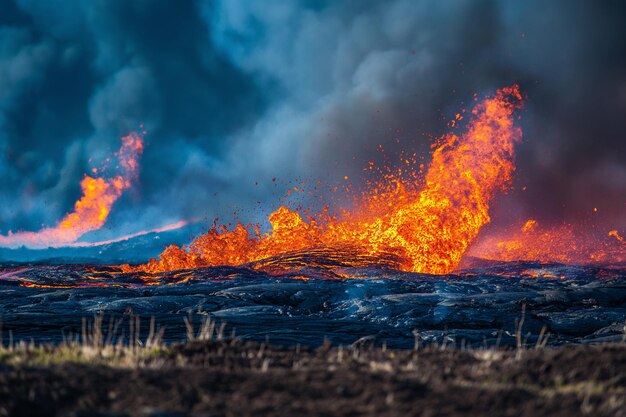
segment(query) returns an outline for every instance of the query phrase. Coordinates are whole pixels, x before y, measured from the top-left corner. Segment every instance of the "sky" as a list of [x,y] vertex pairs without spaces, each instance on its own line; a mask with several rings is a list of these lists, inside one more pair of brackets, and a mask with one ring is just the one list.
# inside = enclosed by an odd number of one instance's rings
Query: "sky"
[[471,107],[473,94],[485,95],[518,82],[528,99],[520,120],[525,139],[518,147],[514,188],[493,205],[494,224],[509,224],[533,217],[546,224],[592,220],[622,232],[626,227],[626,55],[626,8],[621,1],[551,1],[301,0],[267,1],[233,0],[168,1],[164,0],[0,0],[0,233],[54,226],[73,206],[80,193],[80,181],[93,167],[99,167],[120,145],[119,137],[139,129],[147,132],[139,179],[115,204],[105,228],[86,237],[100,241],[185,219],[232,219],[259,223],[292,182],[315,178],[330,184],[348,176],[356,181],[369,160],[380,161],[379,145],[384,145],[388,156],[402,149],[426,155],[432,140],[448,130],[447,123],[462,108]]

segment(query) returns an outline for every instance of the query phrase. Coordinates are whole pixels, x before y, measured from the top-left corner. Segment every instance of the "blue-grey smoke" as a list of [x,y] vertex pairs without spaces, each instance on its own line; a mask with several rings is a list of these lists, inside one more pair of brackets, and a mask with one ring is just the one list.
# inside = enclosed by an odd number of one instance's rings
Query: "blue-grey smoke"
[[518,81],[529,98],[521,119],[526,141],[518,147],[517,191],[501,200],[493,216],[507,221],[528,216],[563,222],[597,208],[612,228],[626,228],[626,142],[623,138],[626,131],[626,8],[620,2],[552,1],[353,1],[291,0],[272,2],[237,0],[171,1],[161,0],[55,0],[0,0],[0,232],[52,225],[67,212],[78,195],[81,176],[100,163],[118,146],[118,137],[143,125],[148,132],[139,185],[116,204],[106,230],[100,231],[99,239],[184,218],[228,217],[239,208],[241,220],[260,220],[257,200],[271,205],[283,190],[271,179],[357,178],[367,161],[381,159],[375,148],[382,143],[390,154],[401,148],[426,153],[432,136],[446,131],[446,121],[461,108],[471,106],[472,97]]

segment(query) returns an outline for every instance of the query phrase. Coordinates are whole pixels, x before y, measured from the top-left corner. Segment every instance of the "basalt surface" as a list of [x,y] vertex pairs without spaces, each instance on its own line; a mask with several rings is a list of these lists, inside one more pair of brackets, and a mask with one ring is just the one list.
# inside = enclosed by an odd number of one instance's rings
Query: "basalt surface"
[[[226,324],[225,333],[245,340],[268,341],[273,344],[319,346],[327,339],[336,345],[347,345],[359,341],[392,348],[413,348],[417,334],[420,341],[473,346],[516,345],[516,330],[523,343],[533,346],[543,334],[542,342],[554,346],[570,343],[618,342],[623,339],[626,314],[626,266],[574,266],[525,262],[489,264],[446,275],[425,275],[374,268],[345,268],[326,259],[298,259],[302,266],[280,274],[264,272],[255,266],[206,268],[157,274],[123,273],[118,267],[86,265],[4,265],[0,270],[0,307],[4,342],[20,340],[55,343],[80,334],[83,319],[103,314],[106,328],[109,320],[121,321],[114,337],[128,337],[128,317],[139,316],[141,323],[139,333],[145,337],[151,317],[164,331],[164,342],[182,342],[186,336],[185,317],[197,326],[205,316]],[[521,329],[515,325],[523,318]]]

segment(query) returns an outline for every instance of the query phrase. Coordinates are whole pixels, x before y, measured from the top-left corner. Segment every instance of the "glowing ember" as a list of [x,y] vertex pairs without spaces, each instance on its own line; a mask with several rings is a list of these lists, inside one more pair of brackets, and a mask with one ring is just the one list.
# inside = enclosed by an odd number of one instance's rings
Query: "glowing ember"
[[608,236],[613,237],[618,241],[620,242],[624,242],[624,238],[621,236],[619,234],[617,230],[611,230],[610,232],[609,230]]
[[75,203],[73,212],[69,213],[53,228],[45,228],[37,232],[24,232],[10,233],[5,236],[0,235],[0,246],[14,247],[24,245],[31,247],[53,247],[65,245],[74,242],[87,232],[99,229],[104,225],[114,203],[131,184],[137,175],[138,167],[138,159],[143,150],[143,139],[136,132],[121,138],[122,146],[116,155],[119,160],[119,168],[120,174],[112,178],[94,177],[86,175],[81,182],[82,195],[79,200]]
[[[456,268],[469,245],[473,242],[482,226],[489,222],[489,205],[495,193],[508,187],[514,168],[514,146],[521,138],[521,130],[514,126],[514,111],[523,105],[518,85],[496,91],[495,95],[477,104],[467,122],[466,129],[461,135],[449,134],[441,138],[434,152],[421,189],[400,176],[386,175],[381,184],[373,184],[352,210],[345,210],[340,218],[332,216],[325,210],[315,215],[303,215],[286,207],[280,207],[268,217],[272,229],[266,234],[259,233],[259,227],[238,225],[232,231],[222,226],[215,226],[185,247],[169,246],[158,259],[137,267],[123,266],[126,271],[158,272],[206,266],[244,264],[304,249],[315,251],[323,248],[337,250],[336,265],[360,266],[365,262],[376,265],[393,265],[401,270],[441,274],[448,273]],[[262,262],[253,266],[271,271],[283,268],[291,269],[299,266],[278,262]]]

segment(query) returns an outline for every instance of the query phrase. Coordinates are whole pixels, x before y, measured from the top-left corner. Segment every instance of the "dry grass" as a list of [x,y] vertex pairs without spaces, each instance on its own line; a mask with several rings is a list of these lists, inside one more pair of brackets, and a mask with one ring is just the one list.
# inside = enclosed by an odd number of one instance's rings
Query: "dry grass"
[[[149,321],[147,335],[141,337],[142,324],[139,316],[130,314],[125,325],[122,318],[105,320],[104,314],[94,315],[93,320],[83,319],[80,335],[66,336],[60,344],[44,344],[38,345],[32,342],[14,341],[10,331],[8,344],[2,343],[2,325],[0,321],[0,364],[19,366],[45,366],[66,363],[76,363],[131,368],[136,367],[157,366],[163,363],[160,359],[170,351],[170,345],[166,344],[163,339],[165,328],[157,325],[153,316]],[[479,348],[467,348],[464,343],[448,342],[445,334],[440,344],[439,341],[423,342],[419,331],[413,330],[414,340],[413,354],[416,358],[421,352],[434,351],[444,352],[448,349],[466,351],[481,362],[490,363],[498,362],[509,356],[510,350],[502,349],[497,341],[495,346]],[[193,316],[190,314],[183,319],[186,327],[186,343],[233,340],[235,335],[225,336],[225,323],[218,323],[208,315],[204,316],[199,323],[194,323]],[[546,349],[550,334],[544,326],[534,344],[529,344],[523,334],[526,309],[524,304],[520,317],[515,323],[515,359],[520,360],[528,351]],[[342,345],[335,349],[334,361],[340,364],[349,357],[353,360],[359,360],[363,351],[371,350],[374,346],[374,340],[364,337],[345,349]],[[385,361],[379,363],[368,356],[368,365],[371,369],[388,370],[390,365]],[[256,355],[263,362],[262,369],[267,370],[272,361],[265,361],[264,351],[266,344],[261,344]],[[326,341],[320,349],[331,351],[330,341]],[[388,353],[385,345],[379,349],[384,354]],[[626,324],[625,322],[623,343],[626,343]]]
[[[66,336],[60,344],[36,344],[31,341],[15,341],[10,331],[8,344],[2,343],[2,333],[0,329],[0,363],[15,366],[47,366],[65,363],[74,363],[120,367],[135,367],[159,364],[159,356],[167,351],[168,347],[163,340],[165,328],[157,325],[153,316],[150,320],[147,337],[141,338],[141,319],[135,315],[129,316],[127,329],[122,329],[123,319],[109,319],[106,324],[104,314],[94,315],[93,321],[83,318],[80,335]],[[187,342],[219,340],[224,340],[224,324],[218,324],[208,316],[203,318],[197,331],[194,327],[191,315],[185,319],[187,330]]]

